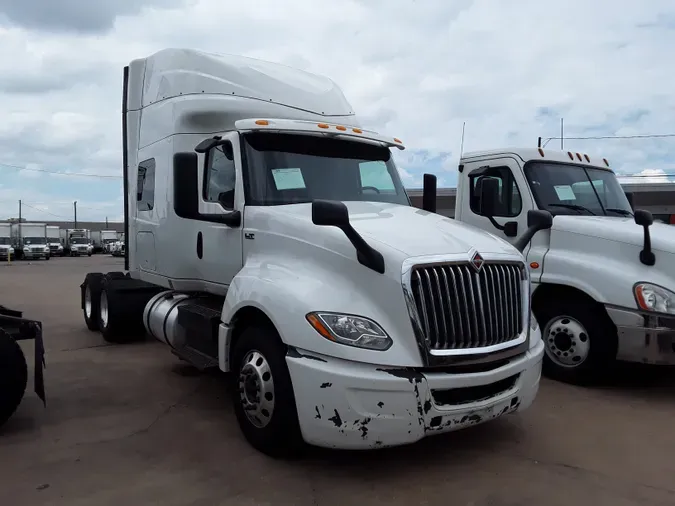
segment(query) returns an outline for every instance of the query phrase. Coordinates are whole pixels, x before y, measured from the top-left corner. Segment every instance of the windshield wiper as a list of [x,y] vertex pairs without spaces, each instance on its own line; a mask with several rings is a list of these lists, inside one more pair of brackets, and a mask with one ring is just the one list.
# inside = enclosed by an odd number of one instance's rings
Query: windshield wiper
[[579,211],[585,211],[591,214],[592,215],[596,216],[596,213],[595,213],[589,209],[583,206],[574,204],[548,204],[549,207],[560,207],[574,210]]
[[614,212],[623,216],[633,216],[633,213],[624,209],[614,208],[606,208],[605,210],[610,212]]

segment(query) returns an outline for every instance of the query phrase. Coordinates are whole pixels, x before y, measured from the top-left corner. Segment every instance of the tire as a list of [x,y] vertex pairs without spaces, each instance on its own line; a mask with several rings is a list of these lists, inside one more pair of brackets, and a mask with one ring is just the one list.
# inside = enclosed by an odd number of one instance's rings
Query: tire
[[122,273],[114,272],[103,276],[99,303],[98,324],[104,340],[110,343],[123,344],[143,340],[145,336],[142,317],[146,295],[132,291],[123,291],[118,288],[128,278]]
[[548,377],[562,382],[579,385],[590,385],[608,377],[616,362],[617,346],[617,330],[613,323],[599,304],[582,298],[573,299],[568,296],[542,302],[534,313],[541,327],[545,348],[543,367],[543,373]]
[[[255,325],[245,329],[235,344],[232,357],[232,399],[237,420],[244,437],[255,449],[273,458],[290,458],[299,456],[305,446],[300,430],[292,382],[285,360],[286,347],[281,341],[275,329],[270,325]],[[258,402],[259,411],[245,410],[244,405],[253,406],[246,399],[252,399],[252,394],[257,388],[258,398],[265,398],[265,402]],[[253,417],[257,415],[257,420],[252,421],[247,412]],[[266,379],[265,371],[271,373],[271,377]],[[248,372],[249,381],[243,380]],[[263,364],[256,365],[261,359]],[[253,362],[248,361],[253,355]]]
[[50,255],[47,255],[45,258],[46,261],[50,260]]
[[90,251],[88,254],[88,257],[91,257],[92,255],[92,254]]
[[88,273],[86,276],[82,286],[82,309],[85,322],[89,330],[94,331],[99,331],[99,322],[100,300],[101,286],[103,278],[103,274],[99,273]]
[[28,376],[27,366],[25,357],[18,343],[7,334],[4,330],[0,329],[0,426],[2,426],[15,412],[24,396],[27,384]]

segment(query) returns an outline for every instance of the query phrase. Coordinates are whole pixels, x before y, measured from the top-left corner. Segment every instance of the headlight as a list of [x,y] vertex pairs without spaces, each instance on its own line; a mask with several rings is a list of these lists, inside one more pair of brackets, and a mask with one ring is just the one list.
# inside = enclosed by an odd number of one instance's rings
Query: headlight
[[306,315],[306,319],[319,334],[331,341],[349,346],[381,351],[387,350],[392,344],[392,340],[378,324],[367,318],[358,316],[324,312],[314,312]]
[[637,304],[639,308],[646,311],[669,314],[675,314],[675,293],[660,286],[649,283],[637,283],[634,288],[634,293]]
[[25,247],[24,246],[23,251],[27,252],[31,250],[30,249],[29,247]]
[[535,316],[531,310],[530,311],[530,326],[531,330],[535,331],[536,330],[540,327],[539,326]]

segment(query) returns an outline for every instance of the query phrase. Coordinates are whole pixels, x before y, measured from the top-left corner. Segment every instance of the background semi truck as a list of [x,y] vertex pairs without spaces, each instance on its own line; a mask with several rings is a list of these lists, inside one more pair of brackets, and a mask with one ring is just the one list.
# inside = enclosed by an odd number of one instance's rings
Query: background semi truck
[[118,241],[118,234],[116,230],[103,230],[100,232],[101,238],[101,250],[106,253],[110,253],[110,249],[111,245]]
[[0,262],[2,261],[13,260],[15,257],[15,250],[13,246],[12,239],[12,228],[10,223],[0,223]]
[[79,256],[86,255],[91,256],[93,252],[93,246],[91,240],[90,230],[86,229],[67,229],[65,233],[65,243],[66,254],[73,256]]
[[525,251],[532,284],[532,304],[534,313],[541,327],[546,349],[544,371],[550,376],[567,382],[586,383],[606,378],[617,360],[654,364],[675,364],[675,229],[669,225],[654,223],[648,211],[633,210],[607,159],[574,152],[539,149],[506,149],[464,154],[459,165],[455,220],[481,228],[513,243],[526,227],[527,213],[532,210],[547,210],[554,216],[552,228],[537,233]]
[[30,259],[42,259],[49,260],[50,256],[50,250],[47,244],[47,225],[43,223],[12,223],[12,230],[13,244],[17,258]]
[[[403,149],[402,141],[361,128],[341,90],[329,79],[258,60],[171,49],[132,62],[124,71],[123,106],[123,163],[125,206],[125,272],[89,273],[81,285],[83,315],[88,329],[100,331],[108,342],[126,342],[148,333],[166,344],[181,359],[201,369],[216,368],[231,373],[233,404],[242,433],[254,447],[273,456],[291,454],[307,442],[319,446],[362,449],[407,444],[432,434],[456,430],[529,407],[538,391],[543,345],[535,319],[530,316],[530,274],[518,249],[493,235],[410,205],[390,149]],[[529,236],[551,224],[548,213],[530,213]]]
[[64,256],[64,249],[62,243],[61,245],[60,227],[52,225],[46,225],[47,242],[51,256]]

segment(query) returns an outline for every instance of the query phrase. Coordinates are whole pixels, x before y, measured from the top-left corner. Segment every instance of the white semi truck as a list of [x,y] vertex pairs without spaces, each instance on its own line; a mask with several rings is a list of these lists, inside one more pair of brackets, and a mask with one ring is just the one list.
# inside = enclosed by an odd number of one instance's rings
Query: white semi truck
[[106,253],[111,253],[110,249],[111,245],[118,241],[118,234],[116,230],[101,230],[100,233],[101,250]]
[[[110,342],[126,342],[148,333],[169,346],[175,355],[201,369],[216,368],[231,373],[234,410],[243,434],[254,447],[270,455],[287,455],[302,447],[303,442],[326,447],[365,449],[412,443],[428,435],[460,429],[529,407],[538,390],[544,346],[535,319],[530,315],[530,275],[519,249],[491,234],[411,206],[389,149],[404,149],[401,140],[362,129],[341,90],[329,79],[263,61],[172,48],[132,62],[124,71],[123,112],[123,159],[125,207],[125,272],[89,273],[81,285],[81,304],[86,325]],[[549,213],[534,211],[518,246],[521,250],[535,231],[551,226]]]
[[47,225],[43,223],[13,223],[12,230],[13,244],[17,258],[28,259],[39,259],[50,260],[50,250],[47,244]]
[[91,239],[91,235],[89,229],[66,229],[66,245],[67,253],[71,256],[79,256],[86,255],[91,256],[93,252],[93,245]]
[[13,246],[12,237],[12,228],[11,223],[0,223],[0,261],[12,261],[15,257],[15,250]]
[[550,376],[566,382],[589,383],[606,377],[617,360],[653,364],[675,364],[675,229],[668,225],[653,222],[650,212],[632,209],[630,195],[626,195],[606,159],[581,153],[534,149],[504,149],[466,154],[460,159],[455,214],[456,220],[478,227],[513,242],[526,227],[527,213],[532,210],[547,210],[554,216],[552,228],[537,233],[524,251],[531,279],[533,311],[541,327],[546,349],[543,371]]
[[64,256],[64,249],[61,243],[60,234],[60,226],[48,225],[46,226],[47,232],[47,240],[48,246],[50,250],[50,256]]

